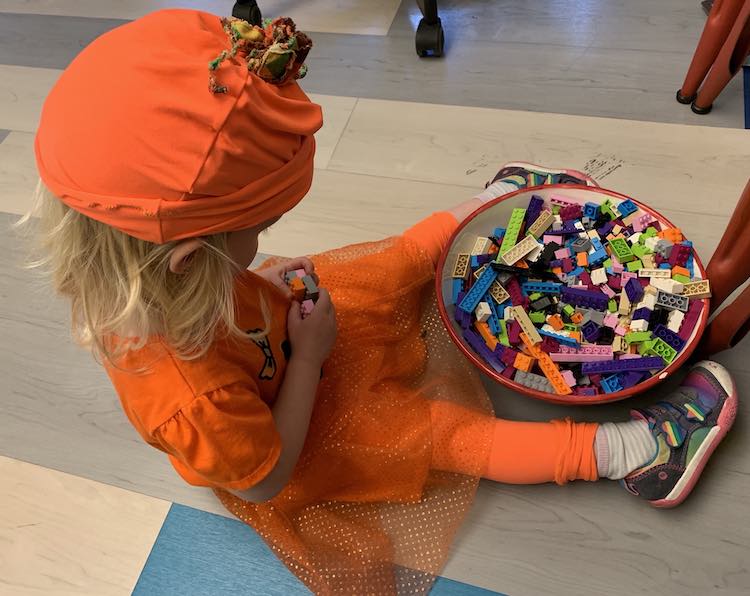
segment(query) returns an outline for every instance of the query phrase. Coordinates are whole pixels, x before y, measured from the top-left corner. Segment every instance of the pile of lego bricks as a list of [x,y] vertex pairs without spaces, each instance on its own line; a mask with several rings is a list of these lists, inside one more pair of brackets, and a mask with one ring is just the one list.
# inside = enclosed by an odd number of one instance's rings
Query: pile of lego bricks
[[292,292],[293,298],[300,303],[301,316],[305,318],[312,312],[313,308],[319,297],[319,290],[313,277],[307,274],[304,269],[290,271],[285,274],[285,281],[289,286]]
[[526,208],[514,208],[505,228],[495,228],[491,236],[477,238],[471,254],[458,254],[452,274],[452,297],[456,319],[468,344],[497,373],[520,384],[539,391],[561,395],[593,396],[623,390],[658,374],[683,350],[697,323],[710,289],[708,280],[696,279],[692,245],[677,228],[666,228],[630,200],[579,203],[555,193],[547,201],[534,194]]

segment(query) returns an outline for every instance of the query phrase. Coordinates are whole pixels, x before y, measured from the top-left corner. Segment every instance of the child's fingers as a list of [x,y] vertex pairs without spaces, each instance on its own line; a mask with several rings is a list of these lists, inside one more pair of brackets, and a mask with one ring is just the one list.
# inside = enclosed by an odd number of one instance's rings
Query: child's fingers
[[291,300],[290,307],[288,313],[288,325],[295,324],[302,321],[301,311],[300,307],[301,307],[300,303],[295,300]]

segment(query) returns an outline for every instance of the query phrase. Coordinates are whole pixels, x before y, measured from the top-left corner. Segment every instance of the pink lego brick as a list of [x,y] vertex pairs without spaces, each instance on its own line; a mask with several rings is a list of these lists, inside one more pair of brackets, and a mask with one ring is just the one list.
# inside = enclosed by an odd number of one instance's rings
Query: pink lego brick
[[637,280],[638,276],[637,273],[628,271],[623,271],[621,274],[621,286],[624,287],[627,282],[627,280],[631,278],[636,278]]
[[580,204],[576,202],[560,195],[552,194],[554,195],[550,195],[549,200],[553,205],[558,205],[562,207],[573,206]]
[[568,346],[560,345],[557,352],[550,353],[550,358],[556,362],[589,362],[611,360],[614,356],[611,346],[590,345],[582,346],[578,349]]
[[564,239],[563,237],[559,235],[545,234],[543,238],[543,241],[545,245],[551,243],[551,242],[555,242],[560,245],[564,244]]
[[631,354],[627,353],[622,355],[618,358],[620,360],[635,359],[643,357],[639,354]]
[[624,269],[623,265],[619,262],[615,256],[611,256],[612,266],[612,268],[613,272],[618,274],[623,272],[625,270]]
[[563,248],[556,250],[554,254],[556,258],[557,259],[564,259],[570,256],[570,249],[568,248]]
[[610,298],[614,298],[616,296],[616,292],[611,288],[604,284],[597,287]]
[[303,301],[300,307],[301,309],[301,314],[303,318],[311,314],[314,307],[314,302],[310,299]]
[[293,272],[296,276],[301,278],[308,274],[306,272],[304,269],[297,269],[299,270],[294,270]]
[[577,384],[575,376],[571,370],[565,370],[560,373],[565,382],[569,387],[573,387]]
[[624,336],[627,332],[627,328],[626,328],[621,325],[617,325],[614,330],[616,335]]
[[618,315],[614,313],[607,313],[604,318],[603,322],[605,326],[607,326],[613,329],[617,326],[619,319]]

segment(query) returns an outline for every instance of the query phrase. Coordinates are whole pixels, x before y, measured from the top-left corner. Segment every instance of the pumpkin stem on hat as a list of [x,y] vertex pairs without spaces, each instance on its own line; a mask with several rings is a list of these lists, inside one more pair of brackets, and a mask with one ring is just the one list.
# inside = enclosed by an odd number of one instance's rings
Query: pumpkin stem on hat
[[304,77],[307,71],[304,62],[312,45],[311,39],[305,34],[296,30],[296,25],[292,19],[285,17],[278,18],[272,21],[266,20],[263,28],[234,17],[221,18],[223,30],[227,33],[231,45],[229,50],[224,50],[213,60],[209,63],[209,90],[213,93],[227,93],[227,86],[220,85],[214,73],[227,58],[239,57],[244,60],[249,70],[265,81],[278,85]]

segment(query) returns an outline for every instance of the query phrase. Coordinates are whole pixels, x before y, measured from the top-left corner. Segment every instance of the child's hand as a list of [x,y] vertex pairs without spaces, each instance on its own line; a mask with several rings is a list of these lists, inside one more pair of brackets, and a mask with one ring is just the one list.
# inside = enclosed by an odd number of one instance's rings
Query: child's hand
[[302,269],[313,278],[316,284],[320,283],[318,277],[315,273],[313,261],[306,257],[298,257],[287,262],[278,265],[254,272],[279,288],[288,299],[292,299],[292,292],[284,278],[287,272]]
[[335,310],[328,291],[324,288],[319,288],[320,293],[319,298],[311,312],[306,318],[302,319],[299,302],[293,301],[288,314],[288,333],[292,348],[292,358],[306,359],[317,367],[321,367],[330,352],[334,344],[336,336],[336,323]]

